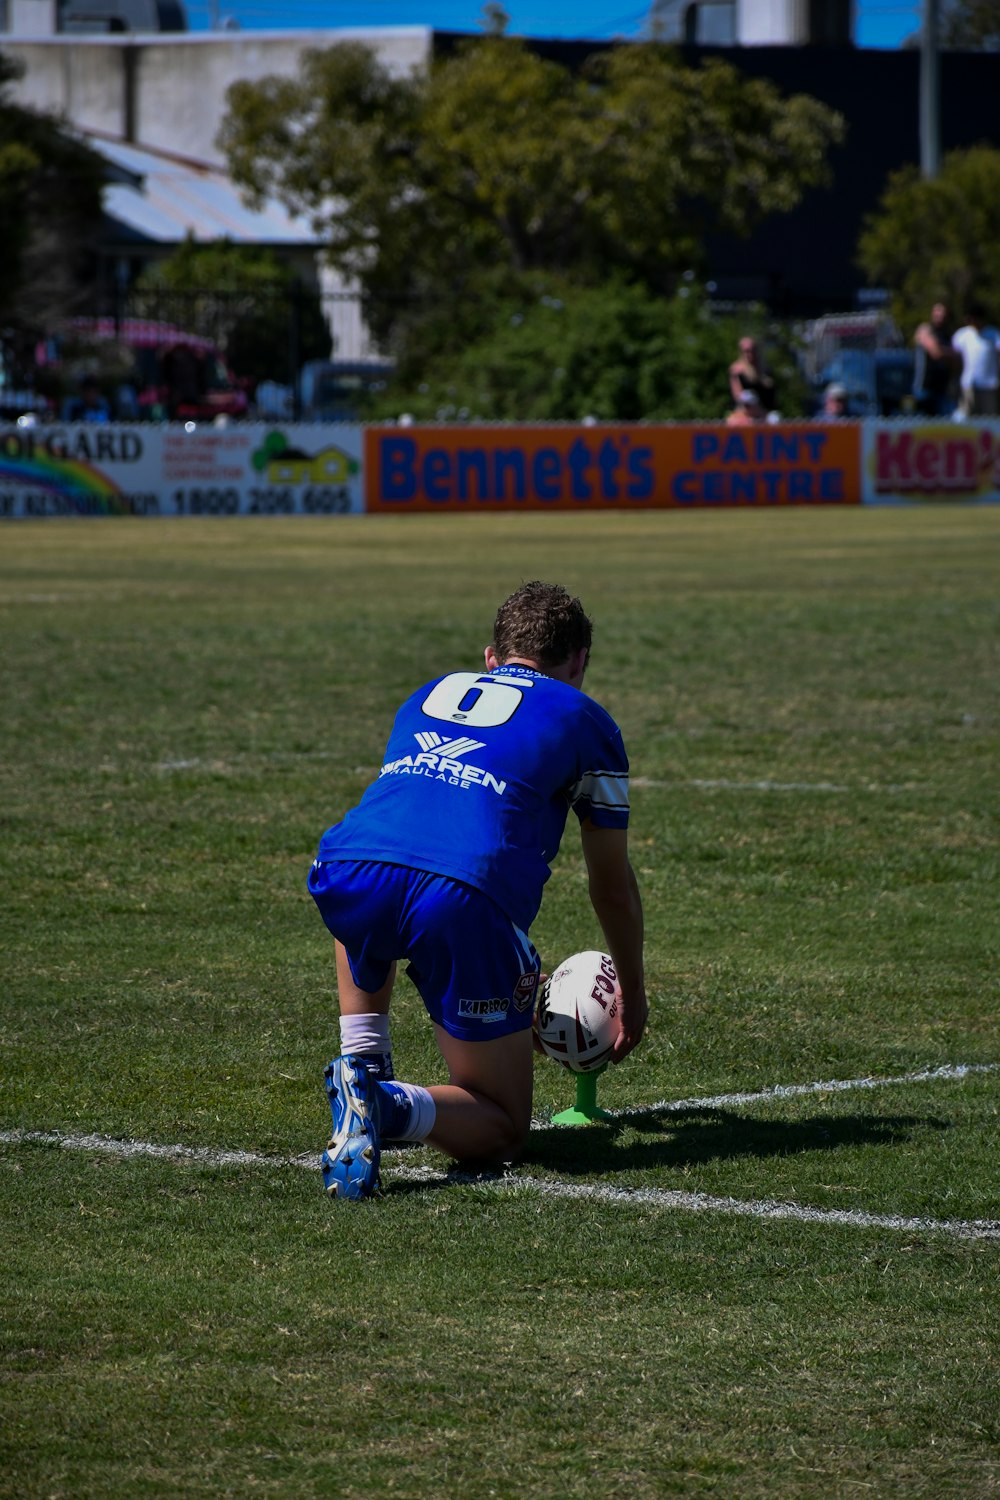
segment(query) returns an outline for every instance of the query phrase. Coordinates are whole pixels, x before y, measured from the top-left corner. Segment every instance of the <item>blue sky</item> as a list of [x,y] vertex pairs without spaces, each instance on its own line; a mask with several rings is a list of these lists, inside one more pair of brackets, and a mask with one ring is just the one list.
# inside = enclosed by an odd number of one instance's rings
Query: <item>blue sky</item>
[[[476,32],[481,29],[482,0],[185,0],[191,29],[204,30],[216,19],[231,17],[244,29],[279,29],[424,25],[446,30]],[[504,0],[511,19],[510,32],[526,36],[595,39],[640,35],[650,7],[635,0],[575,0],[571,6],[564,0]],[[919,28],[920,5],[881,0],[857,0],[857,45],[864,47],[896,47]]]

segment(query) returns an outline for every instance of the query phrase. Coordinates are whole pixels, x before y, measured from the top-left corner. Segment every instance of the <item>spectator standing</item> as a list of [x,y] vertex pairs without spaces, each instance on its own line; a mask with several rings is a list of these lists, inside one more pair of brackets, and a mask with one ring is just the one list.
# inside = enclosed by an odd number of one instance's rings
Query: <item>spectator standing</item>
[[953,344],[962,357],[961,388],[961,411],[964,416],[1000,415],[1000,332],[987,322],[985,308],[974,302],[969,309],[969,322],[954,335]]
[[914,387],[916,409],[920,414],[930,416],[949,416],[954,412],[957,401],[957,387],[962,368],[962,355],[953,343],[954,327],[949,308],[942,302],[936,302],[932,307],[929,319],[918,326],[914,336],[916,356]]
[[729,367],[730,388],[733,402],[739,404],[742,394],[750,392],[756,395],[765,413],[776,407],[775,381],[766,371],[756,340],[751,335],[744,335],[739,342],[739,356]]

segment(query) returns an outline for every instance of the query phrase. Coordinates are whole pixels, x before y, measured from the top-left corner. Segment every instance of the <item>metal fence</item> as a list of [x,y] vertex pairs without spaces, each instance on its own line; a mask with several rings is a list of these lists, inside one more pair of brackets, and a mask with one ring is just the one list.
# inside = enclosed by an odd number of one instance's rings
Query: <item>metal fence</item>
[[264,285],[237,290],[174,290],[161,288],[109,294],[92,311],[103,323],[120,329],[129,325],[146,324],[152,337],[158,327],[163,330],[163,341],[181,331],[213,343],[239,376],[294,384],[303,363],[311,359],[332,359],[345,362],[377,362],[384,358],[369,330],[363,297],[355,292],[313,293],[296,281],[289,289]]
[[95,299],[75,316],[60,319],[36,344],[33,375],[39,398],[30,405],[60,413],[87,380],[97,381],[119,416],[202,420],[213,415],[239,418],[264,411],[289,418],[302,417],[306,406],[350,410],[349,386],[359,390],[384,379],[392,368],[372,338],[361,295],[345,292],[322,295],[294,282],[289,288],[266,285],[234,290],[119,290]]

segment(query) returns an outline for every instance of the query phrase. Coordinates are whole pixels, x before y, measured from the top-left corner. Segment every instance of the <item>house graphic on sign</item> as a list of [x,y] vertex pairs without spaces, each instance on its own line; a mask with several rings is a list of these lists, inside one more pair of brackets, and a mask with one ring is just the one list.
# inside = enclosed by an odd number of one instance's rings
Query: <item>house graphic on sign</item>
[[334,444],[311,454],[291,444],[283,433],[275,431],[269,434],[262,446],[252,456],[253,467],[265,477],[267,483],[276,486],[320,485],[343,485],[359,471],[359,462]]

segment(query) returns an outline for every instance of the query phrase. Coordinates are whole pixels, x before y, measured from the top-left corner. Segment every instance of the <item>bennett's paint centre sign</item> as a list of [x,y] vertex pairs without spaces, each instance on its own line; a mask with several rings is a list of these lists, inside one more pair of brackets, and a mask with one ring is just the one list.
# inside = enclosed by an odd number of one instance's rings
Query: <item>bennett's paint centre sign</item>
[[856,425],[791,424],[738,429],[717,425],[639,425],[515,427],[368,428],[365,439],[367,509],[381,511],[621,508],[642,509],[712,505],[846,504],[859,502],[859,437]]

